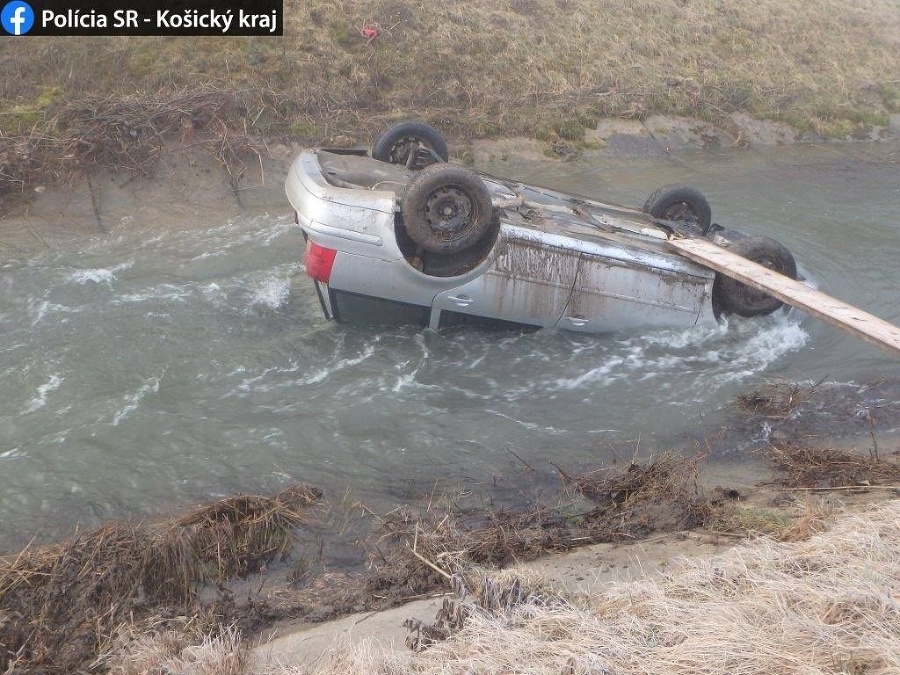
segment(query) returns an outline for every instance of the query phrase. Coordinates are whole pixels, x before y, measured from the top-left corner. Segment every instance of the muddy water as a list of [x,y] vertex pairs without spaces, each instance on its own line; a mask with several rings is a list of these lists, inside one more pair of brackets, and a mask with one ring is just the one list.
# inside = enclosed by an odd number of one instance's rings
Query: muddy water
[[[94,526],[108,518],[148,514],[240,491],[268,491],[294,480],[312,481],[335,496],[347,489],[379,509],[435,488],[471,487],[556,480],[552,462],[574,469],[678,444],[691,450],[728,417],[734,395],[769,378],[856,383],[900,372],[898,360],[819,322],[794,314],[709,328],[589,336],[550,331],[499,334],[463,329],[438,333],[404,328],[375,330],[324,323],[300,259],[302,240],[279,196],[270,203],[233,215],[202,214],[211,226],[197,227],[188,208],[152,227],[117,226],[109,233],[4,264],[0,270],[0,401],[0,550],[69,533],[76,524]],[[689,183],[708,194],[718,223],[776,237],[794,251],[806,273],[817,286],[900,324],[896,260],[900,245],[900,173],[896,146],[834,146],[670,155],[643,147],[623,158],[596,157],[563,163],[539,160],[486,160],[480,169],[633,205],[664,183]],[[765,432],[761,429],[714,446],[716,457],[741,460]]]

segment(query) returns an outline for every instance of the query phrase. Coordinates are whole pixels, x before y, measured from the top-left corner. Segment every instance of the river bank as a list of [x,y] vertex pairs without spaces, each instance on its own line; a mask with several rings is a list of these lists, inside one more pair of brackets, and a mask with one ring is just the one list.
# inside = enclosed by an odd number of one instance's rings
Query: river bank
[[[136,176],[127,170],[99,168],[85,174],[70,176],[61,184],[50,176],[29,186],[28,193],[7,200],[6,211],[0,219],[0,257],[11,259],[26,257],[44,249],[62,246],[74,238],[107,235],[115,230],[159,227],[160,213],[144,208],[145,204],[168,205],[174,219],[188,213],[198,227],[221,221],[221,217],[257,209],[287,210],[283,185],[290,163],[303,146],[295,142],[287,144],[256,139],[228,161],[213,151],[219,138],[201,135],[190,144],[174,138],[158,149],[152,175]],[[797,130],[783,123],[759,120],[743,114],[734,114],[735,128],[729,130],[697,118],[652,115],[642,121],[608,117],[597,121],[596,126],[584,131],[580,142],[513,137],[486,139],[450,138],[451,160],[479,168],[501,165],[509,159],[571,162],[579,158],[585,162],[655,158],[671,162],[686,152],[718,152],[745,141],[748,148],[761,149],[804,142]],[[887,125],[871,132],[870,137],[880,140],[881,151],[872,156],[889,162],[900,134],[900,114],[892,115]],[[839,155],[843,148],[865,148],[866,141],[832,142],[819,145]]]
[[[607,582],[607,570],[621,559],[614,550],[595,549],[578,563],[577,583],[557,571],[523,565],[514,570],[459,582],[456,592],[444,599],[433,623],[406,612],[407,648],[397,647],[399,636],[385,627],[366,627],[368,615],[331,627],[329,650],[320,652],[323,630],[277,639],[251,653],[251,669],[266,673],[340,673],[386,670],[399,673],[445,672],[446,667],[556,673],[582,672],[719,674],[743,667],[757,672],[802,668],[823,672],[893,672],[900,664],[896,640],[895,586],[898,500],[891,500],[857,510],[838,507],[797,541],[779,544],[767,538],[724,546],[718,541],[694,542],[686,556],[669,542],[634,546],[629,562],[640,569],[635,574],[626,569]],[[397,622],[405,615],[395,612],[392,619]]]
[[445,133],[469,140],[519,136],[565,146],[590,145],[584,133],[610,117],[642,123],[657,115],[695,118],[725,130],[743,145],[742,119],[751,118],[785,125],[806,140],[868,138],[900,111],[900,85],[894,76],[900,52],[896,37],[900,11],[891,0],[825,0],[814,5],[798,0],[763,0],[720,3],[641,0],[630,1],[520,0],[500,4],[483,0],[437,7],[423,0],[341,1],[339,8],[330,2],[287,0],[283,37],[225,40],[203,37],[186,40],[158,37],[49,39],[29,37],[29,50],[17,49],[12,40],[0,44],[7,73],[0,88],[0,175],[0,196],[29,193],[34,187],[105,168],[145,177],[154,172],[162,139],[175,136],[190,144],[198,134],[217,137],[209,152],[226,164],[254,152],[256,140],[308,145],[360,143],[399,117],[421,117]]
[[[421,523],[424,515],[433,533],[448,511],[427,510],[428,503],[398,505],[400,522],[406,529],[392,532],[399,550],[406,553],[401,565],[392,560],[388,566],[392,571],[414,569],[417,576],[389,575],[366,577],[351,566],[348,570],[322,566],[315,553],[316,545],[327,545],[328,534],[345,529],[360,516],[348,518],[347,513],[362,506],[332,502],[316,517],[302,514],[313,527],[303,535],[307,545],[299,557],[287,560],[281,568],[277,561],[263,562],[268,573],[195,591],[209,602],[197,607],[167,608],[162,616],[151,613],[135,625],[104,625],[102,643],[122,658],[117,672],[128,672],[124,663],[137,658],[131,648],[142,649],[157,639],[180,646],[173,658],[186,658],[203,642],[230,640],[235,650],[218,649],[218,654],[235,654],[234,663],[243,667],[247,646],[272,637],[273,624],[286,641],[299,640],[304,658],[311,653],[307,638],[291,632],[299,621],[304,625],[337,617],[363,609],[366,613],[344,621],[359,627],[374,619],[369,613],[419,595],[446,594],[446,578],[417,557],[409,555],[407,546],[416,547],[416,532],[426,532],[417,525],[410,531],[410,522]],[[871,459],[892,461],[897,450],[895,431],[898,419],[896,382],[888,379],[862,385],[821,383],[810,387],[793,382],[748,392],[739,404],[753,413],[748,417],[731,419],[719,438],[707,442],[739,447],[766,428],[776,447],[810,448],[810,436],[816,436],[815,449],[798,456],[813,472],[795,471],[790,479],[801,495],[817,494],[838,495],[842,503],[846,492],[864,491],[880,500],[892,492],[896,480],[889,474],[872,473]],[[137,184],[107,176],[104,182],[85,183],[73,193],[45,189],[26,215],[42,234],[40,238],[25,230],[45,250],[92,238],[104,240],[136,227],[162,233],[170,225],[158,210],[145,211],[148,200],[161,203],[174,214],[187,206],[200,217],[190,223],[200,229],[249,208],[285,209],[279,173],[285,170],[295,148],[283,147],[278,161],[258,163],[262,180],[248,182],[247,190],[235,190],[217,163],[204,164],[201,157],[173,154],[168,178]],[[675,500],[687,498],[687,512],[668,503],[633,513],[636,519],[617,532],[618,543],[587,555],[581,562],[559,559],[559,565],[568,566],[573,576],[588,577],[597,555],[617,566],[610,571],[622,571],[620,565],[647,566],[695,551],[716,551],[749,533],[767,532],[778,537],[798,523],[818,522],[823,513],[814,506],[811,512],[806,499],[785,498],[785,484],[773,489],[755,483],[773,481],[772,475],[741,483],[733,481],[736,471],[695,482],[693,473],[679,473],[671,464],[663,475],[678,487]],[[567,540],[597,535],[570,529],[585,526],[585,502],[565,502],[558,501],[532,507],[552,520],[520,522],[515,519],[535,514],[476,511],[481,521],[498,523],[506,543],[517,537],[528,545],[524,552],[514,548],[510,560],[539,554],[546,542],[553,551],[568,548]],[[618,153],[615,157],[678,157],[658,136],[612,133],[606,138],[608,148],[590,152]],[[75,551],[92,559],[98,550],[116,553],[126,551],[124,560],[131,579],[138,564],[126,554],[132,548],[119,527],[87,533]],[[475,163],[501,162],[525,152],[545,153],[546,147],[521,140],[473,144]],[[717,501],[714,520],[696,520],[699,534],[680,538],[694,507],[705,503]],[[458,540],[442,540],[442,547],[421,554],[449,574],[446,553],[467,550]],[[34,559],[27,550],[8,560],[13,578],[24,579],[22,564],[49,560],[42,549]],[[95,650],[83,656],[76,650],[58,653],[75,659],[59,666],[59,673],[100,657]],[[641,546],[651,553],[638,555],[623,542],[652,538],[669,529],[676,532]],[[613,495],[623,492],[615,483],[606,486],[607,499],[618,519],[623,504]],[[3,626],[16,627],[23,616],[19,607],[4,609]],[[566,526],[565,537],[547,539],[547,523]],[[75,557],[65,564],[51,563],[56,570],[80,569],[84,558]],[[861,463],[831,451],[848,447],[859,450]],[[434,604],[421,606],[417,618],[427,624]],[[653,465],[638,465],[630,474],[653,478],[654,471],[641,471]],[[528,481],[528,466],[520,466],[521,483],[512,487],[521,490]],[[434,495],[435,503],[458,502],[458,495]],[[426,509],[408,521],[404,509],[407,505]],[[654,498],[667,492],[651,480],[649,494]],[[780,460],[782,468],[798,464],[791,454]],[[77,617],[64,603],[66,626]],[[481,546],[496,550],[496,537],[481,541]],[[26,260],[32,254],[25,245],[14,253]],[[90,610],[105,617],[110,608],[102,604]],[[397,514],[380,513],[379,519],[396,523]],[[599,479],[614,477],[617,472],[606,466]],[[141,609],[153,608],[145,595],[139,596]],[[837,463],[824,470],[818,462],[831,458]],[[329,644],[335,629],[332,625],[320,646]],[[841,145],[825,147],[823,153],[840,152]],[[399,640],[395,626],[384,638]],[[276,642],[256,653],[260,656],[275,649]],[[625,491],[625,504],[631,509],[633,495]],[[537,527],[541,536],[529,536],[527,527]],[[86,638],[76,643],[87,646],[99,644]],[[724,514],[736,516],[726,528]],[[259,563],[265,559],[253,552],[249,557]],[[42,575],[46,568],[38,565],[32,569]],[[118,571],[110,578],[122,580],[120,567]],[[184,516],[177,520],[195,522],[195,518]],[[56,651],[47,647],[43,659]],[[356,550],[353,565],[361,564]],[[209,221],[204,221],[203,211],[209,211]],[[608,520],[599,530],[610,530]],[[392,623],[396,614],[384,619]],[[830,472],[838,481],[824,476]],[[569,476],[574,485],[579,478]]]
[[[739,546],[749,554],[781,542],[809,542],[851,513],[867,514],[876,504],[895,504],[900,484],[900,439],[895,434],[851,437],[849,450],[783,432],[765,451],[769,474],[743,477],[700,458],[664,454],[644,460],[635,457],[627,468],[603,467],[573,477],[560,468],[561,488],[554,499],[501,510],[482,505],[489,495],[433,494],[378,515],[346,495],[341,499],[307,486],[294,486],[271,496],[243,495],[227,498],[163,522],[110,524],[48,548],[29,548],[0,560],[0,637],[7,650],[0,658],[4,672],[68,672],[87,665],[102,672],[133,673],[201,668],[212,675],[241,675],[246,672],[331,672],[348,658],[374,658],[372,638],[401,661],[404,643],[425,655],[469,624],[479,610],[454,608],[466,602],[509,612],[524,601],[575,603],[684,565],[682,558],[698,559]],[[750,416],[805,418],[804,403],[819,395],[813,390],[781,387],[755,392],[741,404]],[[351,544],[361,565],[335,567],[322,556],[345,539],[347,530],[361,537]],[[495,601],[484,600],[485,576],[497,585]],[[522,594],[509,597],[510,583]],[[459,583],[473,594],[467,601]]]

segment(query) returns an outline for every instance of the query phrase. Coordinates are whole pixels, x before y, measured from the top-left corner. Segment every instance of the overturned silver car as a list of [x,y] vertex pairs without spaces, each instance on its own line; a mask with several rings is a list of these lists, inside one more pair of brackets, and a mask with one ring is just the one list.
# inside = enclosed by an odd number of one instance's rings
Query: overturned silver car
[[307,242],[306,269],[315,284],[326,318],[377,323],[412,323],[435,328],[464,324],[503,326],[557,327],[581,332],[605,332],[644,327],[673,327],[715,322],[728,315],[757,316],[769,314],[783,306],[779,300],[678,255],[665,244],[672,237],[703,237],[729,246],[732,251],[792,278],[798,276],[795,260],[786,248],[770,238],[749,236],[713,225],[709,203],[696,189],[670,185],[654,192],[641,210],[480,174],[447,161],[447,144],[433,128],[420,122],[402,122],[387,129],[370,150],[314,149],[302,152],[292,164],[285,190]]

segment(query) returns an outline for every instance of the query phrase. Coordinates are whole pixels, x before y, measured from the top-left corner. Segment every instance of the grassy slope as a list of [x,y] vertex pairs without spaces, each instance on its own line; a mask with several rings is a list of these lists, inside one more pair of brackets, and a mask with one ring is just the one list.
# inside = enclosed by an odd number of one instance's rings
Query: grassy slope
[[[530,135],[539,138],[579,139],[583,128],[603,116],[641,117],[655,112],[699,117],[728,128],[732,111],[743,111],[760,118],[785,121],[800,129],[838,138],[887,121],[888,114],[900,112],[900,3],[893,0],[450,0],[441,4],[418,0],[285,0],[286,35],[272,38],[65,38],[0,41],[4,77],[0,83],[0,172],[14,178],[14,165],[47,138],[58,139],[116,99],[129,103],[123,125],[134,124],[143,107],[177,101],[187,119],[208,130],[211,120],[201,112],[209,104],[190,97],[198,91],[228,92],[228,102],[215,109],[216,122],[246,134],[292,138],[300,142],[365,140],[388,119],[417,115],[431,120],[452,136]],[[84,153],[84,142],[56,147],[55,155]],[[362,26],[379,26],[381,36],[370,43],[358,32]],[[30,166],[38,171],[54,153],[36,154]]]

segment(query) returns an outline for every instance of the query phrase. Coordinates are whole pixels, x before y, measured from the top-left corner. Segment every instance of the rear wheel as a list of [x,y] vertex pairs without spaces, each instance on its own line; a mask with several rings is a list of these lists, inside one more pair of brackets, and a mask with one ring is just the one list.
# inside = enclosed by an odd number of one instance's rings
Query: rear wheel
[[650,195],[644,205],[643,211],[659,219],[680,222],[697,227],[705,233],[712,223],[711,207],[708,201],[702,193],[692,187],[669,185],[660,188]]
[[425,250],[437,253],[451,253],[461,251],[476,243],[487,231],[491,223],[493,211],[489,190],[479,176],[474,172],[459,166],[441,164],[427,167],[413,177],[408,184],[401,206],[401,214],[404,226],[411,239]]
[[413,121],[404,121],[392,125],[377,138],[372,148],[372,157],[377,160],[405,166],[410,169],[421,169],[434,163],[447,161],[449,154],[446,142],[438,131],[426,123]]
[[[720,314],[735,314],[745,317],[761,316],[770,314],[783,306],[783,302],[763,291],[744,284],[721,273],[717,273],[714,281],[712,298],[715,311]],[[786,247],[771,238],[758,236],[753,236],[733,241],[729,249],[741,256],[793,279],[797,279],[797,269],[794,257]]]

